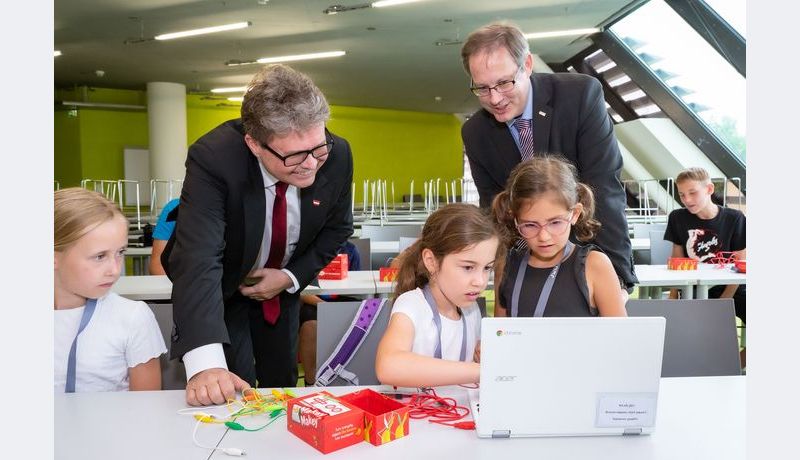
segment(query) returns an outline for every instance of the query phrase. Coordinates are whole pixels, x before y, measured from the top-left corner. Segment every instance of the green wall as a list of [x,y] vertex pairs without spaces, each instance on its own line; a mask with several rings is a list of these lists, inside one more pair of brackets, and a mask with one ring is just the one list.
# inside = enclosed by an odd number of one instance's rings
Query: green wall
[[148,144],[148,127],[147,114],[143,112],[100,110],[80,110],[80,131],[82,170],[83,178],[98,179],[124,179],[124,160],[123,151],[125,147],[139,147],[146,148]]
[[[409,192],[410,180],[415,180],[415,193],[421,194],[423,181],[430,178],[455,179],[463,176],[462,144],[460,137],[460,122],[454,115],[369,108],[331,106],[332,117],[328,125],[329,129],[350,142],[354,158],[354,175],[357,202],[362,200],[363,179],[384,179],[394,181],[397,200]],[[148,124],[146,112],[80,108],[73,117],[66,111],[55,111],[55,177],[63,186],[78,185],[81,178],[102,179],[123,179],[123,147],[146,147],[148,143]],[[222,122],[239,117],[239,104],[205,98],[197,95],[187,95],[187,146]],[[147,96],[141,91],[99,89],[55,92],[60,100],[79,100],[83,97],[94,102],[107,102],[143,105]]]
[[218,100],[209,100],[197,95],[187,95],[187,146],[192,144],[203,135],[220,124],[231,119],[239,118],[240,114],[240,104],[231,102],[222,102]]
[[454,115],[380,109],[333,106],[329,129],[349,141],[354,157],[354,181],[356,185],[356,201],[362,200],[363,180],[386,179],[389,184],[386,197],[391,201],[391,182],[394,181],[396,201],[401,201],[402,195],[409,193],[410,180],[414,180],[415,194],[422,194],[422,182],[431,178],[453,179],[463,177],[462,145],[460,135],[460,122]]
[[82,177],[82,165],[80,147],[80,125],[77,110],[60,110],[54,112],[54,178],[62,188],[80,185],[80,181]]

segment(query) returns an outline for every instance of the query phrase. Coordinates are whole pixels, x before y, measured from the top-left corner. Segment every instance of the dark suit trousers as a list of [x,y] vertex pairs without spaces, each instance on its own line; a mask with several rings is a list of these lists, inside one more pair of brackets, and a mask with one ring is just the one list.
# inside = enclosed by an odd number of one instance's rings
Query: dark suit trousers
[[225,305],[225,320],[230,338],[230,345],[224,345],[224,351],[229,370],[248,382],[251,386],[260,388],[295,387],[298,379],[297,362],[298,330],[299,326],[299,298],[293,297],[290,306],[286,300],[282,298],[280,315],[275,325],[270,325],[264,320],[261,303],[242,296],[237,292]]

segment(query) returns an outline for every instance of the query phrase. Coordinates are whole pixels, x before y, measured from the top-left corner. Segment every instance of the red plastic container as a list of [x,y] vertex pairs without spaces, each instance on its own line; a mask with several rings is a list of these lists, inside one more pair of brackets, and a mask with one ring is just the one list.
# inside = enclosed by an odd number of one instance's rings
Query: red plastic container
[[363,410],[326,392],[322,392],[292,399],[287,402],[287,429],[313,447],[325,454],[356,444],[364,440],[364,414]]
[[737,260],[734,262],[734,266],[737,272],[744,273],[746,273],[746,260]]
[[329,264],[320,271],[317,278],[321,280],[341,280],[347,278],[348,274],[349,261],[347,254],[338,254]]
[[379,267],[379,281],[388,281],[390,282],[395,281],[398,273],[398,268],[383,267]]
[[688,258],[681,258],[669,257],[667,263],[667,268],[670,270],[696,270],[698,266],[698,261],[694,259]]
[[351,404],[363,410],[364,414],[364,439],[374,445],[378,446],[403,437],[409,435],[409,408],[405,404],[369,389],[364,389],[338,397],[343,401]]

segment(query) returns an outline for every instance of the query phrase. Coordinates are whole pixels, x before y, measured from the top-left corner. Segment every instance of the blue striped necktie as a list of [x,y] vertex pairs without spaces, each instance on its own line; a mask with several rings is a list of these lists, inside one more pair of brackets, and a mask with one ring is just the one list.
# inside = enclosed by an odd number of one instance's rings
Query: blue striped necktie
[[519,132],[519,144],[522,162],[534,157],[534,145],[531,124],[531,120],[519,117],[515,122],[515,126]]

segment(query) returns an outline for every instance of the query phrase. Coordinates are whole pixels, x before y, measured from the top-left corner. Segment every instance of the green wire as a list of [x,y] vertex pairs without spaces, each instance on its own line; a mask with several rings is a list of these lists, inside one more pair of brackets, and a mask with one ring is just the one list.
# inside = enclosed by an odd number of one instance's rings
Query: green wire
[[267,427],[273,423],[284,414],[281,414],[275,417],[274,417],[268,422],[264,425],[260,427],[254,428],[247,428],[240,424],[234,421],[229,421],[224,423],[226,427],[236,431],[243,431],[252,432],[259,431]]

